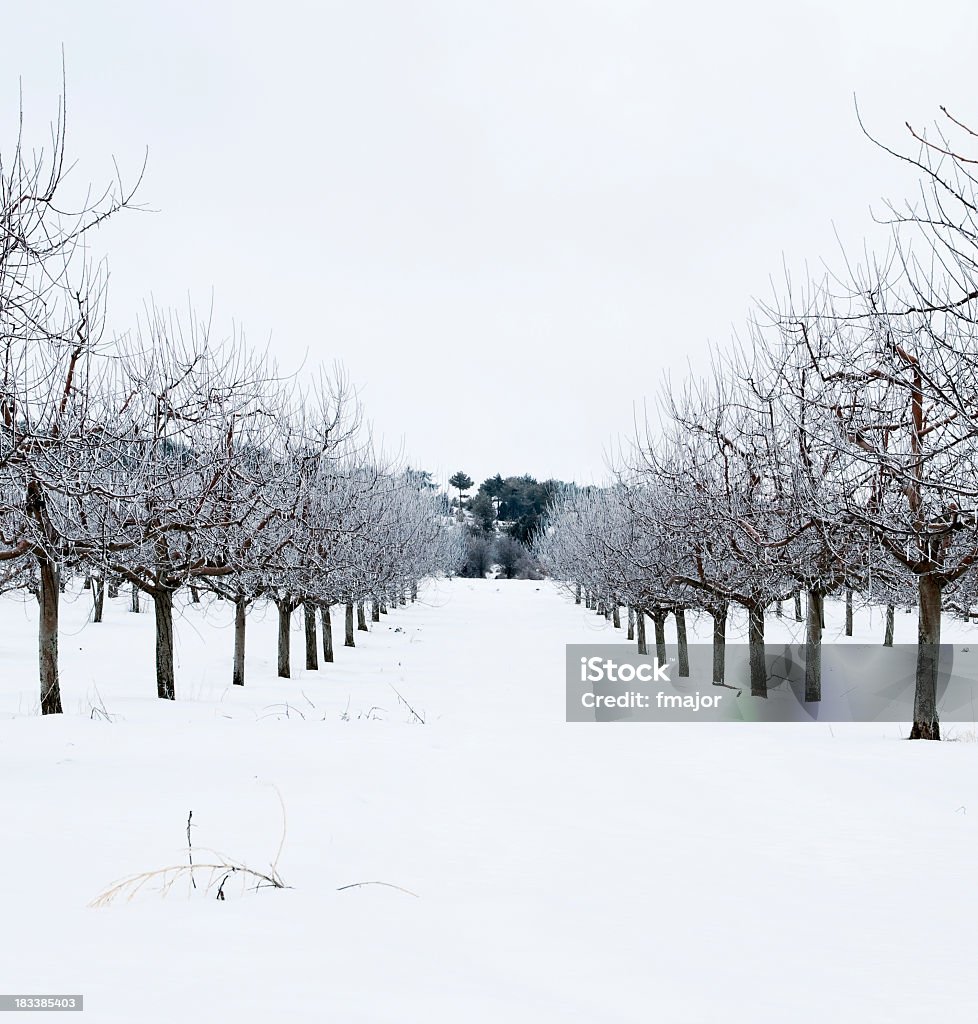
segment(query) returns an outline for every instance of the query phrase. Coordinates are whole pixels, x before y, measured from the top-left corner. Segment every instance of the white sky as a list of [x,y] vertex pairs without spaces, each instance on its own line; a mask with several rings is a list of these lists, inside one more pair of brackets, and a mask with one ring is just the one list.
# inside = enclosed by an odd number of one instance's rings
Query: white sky
[[366,414],[386,443],[443,480],[459,467],[478,481],[497,471],[585,481],[602,478],[613,438],[632,431],[634,407],[654,398],[662,373],[703,364],[709,339],[721,346],[783,266],[838,259],[834,231],[855,247],[873,230],[869,207],[912,192],[914,179],[861,136],[852,107],[855,92],[867,124],[883,139],[903,144],[906,119],[925,126],[941,105],[978,124],[973,94],[978,5],[961,2],[712,3],[699,6],[602,0],[240,2],[142,4],[38,0],[7,21],[6,57],[0,77],[0,151],[10,147],[21,77],[28,129],[40,133],[53,113],[64,44],[68,72],[70,152],[79,158],[76,181],[105,181],[115,155],[125,175],[135,175],[148,145],[149,164],[140,199],[159,212],[131,215],[100,233],[111,265],[110,322],[127,327],[150,294],[163,305],[214,304],[217,324],[240,323],[256,346],[269,339],[283,366],[339,360],[361,388]]

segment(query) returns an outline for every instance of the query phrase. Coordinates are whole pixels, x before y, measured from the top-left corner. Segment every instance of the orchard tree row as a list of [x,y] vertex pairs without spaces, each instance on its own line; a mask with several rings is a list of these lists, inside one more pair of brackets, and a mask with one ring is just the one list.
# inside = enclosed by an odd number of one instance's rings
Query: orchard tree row
[[665,389],[657,422],[649,422],[620,462],[617,486],[558,497],[536,551],[553,576],[606,609],[633,608],[643,647],[645,616],[652,618],[660,646],[665,616],[675,612],[681,637],[684,609],[699,608],[714,622],[714,682],[723,682],[727,615],[732,605],[744,609],[749,625],[751,692],[763,698],[767,692],[764,646],[765,614],[787,599],[806,597],[806,700],[819,701],[821,694],[820,648],[824,598],[835,593],[856,594],[887,606],[887,641],[892,643],[893,605],[916,603],[919,624],[913,738],[940,739],[937,680],[942,615],[950,605],[967,610],[974,596],[978,558],[978,190],[973,158],[959,151],[955,133],[973,147],[974,133],[945,112],[932,139],[913,131],[914,151],[897,155],[919,173],[919,202],[888,205],[889,243],[882,254],[844,260],[844,270],[798,285],[789,278],[775,301],[757,307],[744,332],[724,353],[715,355],[710,374]]
[[208,318],[148,309],[140,322],[120,336],[105,336],[106,271],[88,260],[85,241],[92,232],[133,205],[134,191],[116,183],[100,193],[67,194],[64,121],[59,116],[46,153],[20,140],[0,163],[0,589],[29,588],[39,600],[40,707],[45,714],[61,712],[58,653],[59,602],[70,578],[85,579],[94,593],[98,619],[105,588],[126,584],[149,599],[154,609],[157,694],[167,700],[175,697],[173,634],[174,598],[182,588],[209,589],[235,605],[233,682],[243,685],[246,612],[258,600],[274,601],[279,613],[279,675],[290,675],[289,628],[294,611],[304,608],[308,664],[316,651],[316,612],[322,620],[325,658],[331,658],[330,605],[346,607],[346,642],[351,645],[355,612],[363,626],[367,601],[374,614],[414,593],[422,578],[458,566],[461,534],[414,472],[400,470],[373,451],[356,398],[341,372],[323,373],[302,385],[250,350],[238,333],[219,338]]

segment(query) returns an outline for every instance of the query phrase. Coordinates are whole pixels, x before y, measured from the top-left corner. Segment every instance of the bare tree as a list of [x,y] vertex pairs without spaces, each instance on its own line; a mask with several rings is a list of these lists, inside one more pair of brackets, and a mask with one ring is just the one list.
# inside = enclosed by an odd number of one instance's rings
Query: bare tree
[[784,511],[788,499],[771,470],[777,437],[772,431],[772,409],[743,386],[743,369],[735,363],[725,368],[717,365],[710,380],[668,396],[668,412],[656,437],[650,427],[636,452],[635,470],[663,495],[652,508],[660,511],[649,521],[666,527],[685,555],[670,581],[706,595],[712,614],[725,617],[728,604],[740,604],[747,612],[752,694],[767,696],[767,673],[764,649],[764,609],[792,591],[781,553],[797,531]]
[[943,591],[973,569],[978,557],[978,407],[967,382],[978,368],[978,326],[942,310],[909,314],[903,288],[873,266],[858,280],[845,328],[830,335],[830,342],[811,360],[819,385],[813,402],[834,420],[834,430],[825,440],[843,454],[842,493],[846,515],[866,530],[898,567],[918,580],[918,653],[913,738],[940,739],[936,691]]
[[175,698],[173,610],[175,593],[184,585],[234,573],[235,565],[228,555],[228,532],[240,527],[262,504],[265,479],[255,453],[267,447],[277,421],[273,370],[248,352],[238,337],[217,344],[211,338],[211,324],[190,314],[185,318],[150,309],[144,322],[122,346],[128,420],[124,437],[126,462],[125,497],[115,500],[108,568],[147,594],[153,601],[155,615],[157,693],[162,700]]
[[106,278],[104,267],[93,268],[84,251],[84,239],[96,228],[132,203],[135,189],[127,189],[117,180],[96,196],[71,197],[65,183],[67,167],[64,107],[60,102],[47,147],[38,149],[27,143],[22,124],[12,151],[0,156],[0,563],[30,559],[36,570],[39,617],[40,704],[43,714],[62,712],[58,660],[58,627],[61,574],[69,562],[90,552],[99,543],[98,526],[84,515],[82,505],[95,495],[105,498],[105,480],[116,452],[108,425],[114,411],[106,380],[112,376],[101,343]]

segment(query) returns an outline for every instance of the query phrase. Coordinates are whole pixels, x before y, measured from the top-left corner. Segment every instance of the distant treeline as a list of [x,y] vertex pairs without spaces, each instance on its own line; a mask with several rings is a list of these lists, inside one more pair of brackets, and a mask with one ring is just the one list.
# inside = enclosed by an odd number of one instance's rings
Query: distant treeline
[[460,571],[463,576],[482,577],[496,564],[505,578],[541,578],[540,568],[528,551],[540,528],[547,510],[555,496],[577,490],[576,485],[550,479],[541,482],[529,475],[502,477],[500,473],[488,478],[470,495],[475,482],[460,470],[450,478],[449,484],[458,493],[451,503],[465,524],[467,534],[463,564]]

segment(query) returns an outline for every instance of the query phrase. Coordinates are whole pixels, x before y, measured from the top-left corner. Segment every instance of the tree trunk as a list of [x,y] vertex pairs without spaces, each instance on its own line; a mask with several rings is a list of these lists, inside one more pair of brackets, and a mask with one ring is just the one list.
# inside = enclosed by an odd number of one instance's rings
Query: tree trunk
[[883,645],[887,647],[892,647],[894,640],[894,624],[895,608],[893,604],[888,604],[886,608],[885,633]]
[[244,686],[245,678],[245,651],[246,629],[246,602],[244,597],[239,595],[235,599],[234,643],[233,666],[233,676],[232,681],[233,685]]
[[822,632],[821,617],[822,595],[818,589],[809,589],[807,596],[807,608],[805,682],[805,702],[816,702],[821,700],[821,646]]
[[91,577],[91,585],[93,600],[93,621],[96,623],[101,623],[103,619],[104,604],[105,596],[105,582],[104,577],[100,576]]
[[363,601],[359,601],[356,608],[357,616],[357,631],[368,631],[365,612],[365,605]]
[[713,683],[717,685],[725,683],[725,657],[726,627],[728,611],[728,606],[724,603],[710,612],[713,619]]
[[380,622],[380,605],[378,600],[375,597],[371,602],[371,621],[376,622]]
[[635,613],[637,628],[637,650],[639,655],[648,655],[648,650],[646,636],[645,611],[640,608],[636,608]]
[[320,615],[322,627],[323,639],[323,661],[331,664],[334,660],[330,607],[328,604],[320,605]]
[[942,583],[931,576],[921,575],[918,582],[919,603],[918,620],[918,641],[914,711],[914,719],[910,739],[940,740],[940,732],[937,705],[937,683],[940,647]]
[[581,602],[581,587],[580,583],[575,583],[575,604],[580,606]]
[[345,633],[344,646],[349,647],[355,647],[354,630],[354,607],[352,602],[347,602],[345,606]]
[[107,586],[108,594],[109,599],[114,599],[118,597],[119,589],[119,582],[117,578],[113,577],[109,579]]
[[318,659],[316,617],[315,605],[309,601],[303,601],[306,670],[319,670]]
[[386,602],[384,600],[380,600],[379,609],[380,614],[384,615],[388,614],[388,610]]
[[60,591],[59,573],[56,565],[41,554],[38,559],[40,582],[38,597],[40,606],[39,625],[39,663],[41,711],[43,715],[62,713],[59,674],[58,634]]
[[416,602],[418,595],[418,585],[417,581],[412,581],[410,591],[410,599],[412,603]]
[[200,592],[197,586],[193,585],[190,585],[190,591],[191,595],[192,603],[200,603]]
[[794,592],[794,604],[795,622],[802,622],[802,611],[801,592],[800,589]]
[[690,675],[687,632],[684,608],[677,608],[674,613],[676,623],[678,654],[678,677],[686,677]]
[[140,592],[138,587],[134,584],[131,585],[131,611],[137,614],[140,610]]
[[751,691],[752,696],[767,697],[767,674],[765,660],[764,621],[764,608],[755,604],[748,607],[749,623],[749,652]]
[[613,628],[617,629],[621,629],[620,607],[616,599],[612,605],[612,620]]
[[657,610],[651,614],[654,625],[656,649],[656,657],[659,665],[664,666],[667,662],[667,657],[665,633],[665,622],[667,615],[666,611]]
[[845,635],[851,637],[853,634],[853,592],[851,588],[846,588],[845,597],[846,604],[845,609]]
[[278,666],[278,676],[282,678],[290,678],[290,642],[291,620],[294,605],[290,596],[284,599],[275,600],[278,610],[278,650],[277,654]]
[[633,607],[630,604],[627,608],[627,640],[631,641],[635,639],[635,612]]
[[778,599],[776,603],[775,611],[778,618],[783,617],[783,613],[782,600]]
[[162,587],[153,592],[155,619],[156,651],[157,692],[160,699],[175,700],[174,646],[173,627],[173,590]]

